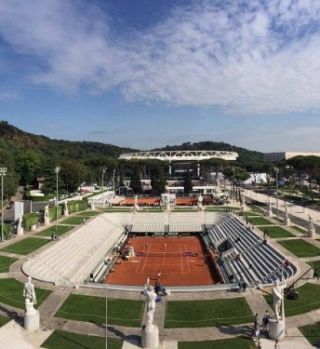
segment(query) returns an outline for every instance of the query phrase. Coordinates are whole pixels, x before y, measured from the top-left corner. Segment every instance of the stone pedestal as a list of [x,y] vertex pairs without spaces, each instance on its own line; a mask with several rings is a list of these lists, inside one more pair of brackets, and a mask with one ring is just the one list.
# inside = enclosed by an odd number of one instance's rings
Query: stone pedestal
[[269,323],[269,335],[271,339],[275,340],[279,340],[285,337],[285,321],[281,320],[278,323],[277,319],[273,318],[270,318]]
[[31,231],[35,231],[37,227],[35,223],[34,225],[31,226]]
[[28,312],[25,313],[24,320],[24,328],[28,331],[37,331],[40,327],[40,315],[38,310],[33,309],[33,311],[28,313]]
[[141,344],[143,348],[154,349],[158,348],[159,346],[159,330],[158,326],[154,325],[150,325],[152,326],[145,326],[142,328],[141,339]]
[[19,226],[17,228],[17,235],[19,236],[23,236],[24,235],[24,231],[23,227]]
[[49,217],[44,217],[44,225],[49,225],[50,222]]
[[291,222],[289,216],[285,216],[285,225],[290,226],[291,224]]

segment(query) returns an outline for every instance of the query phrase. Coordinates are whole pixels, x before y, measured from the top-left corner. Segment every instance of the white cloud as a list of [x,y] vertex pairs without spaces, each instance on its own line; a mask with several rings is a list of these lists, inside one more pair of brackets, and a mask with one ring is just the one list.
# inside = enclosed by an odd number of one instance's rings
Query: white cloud
[[216,106],[233,113],[265,114],[316,111],[320,111],[320,25],[320,2],[309,0],[244,0],[240,2],[230,1],[201,1],[192,6],[175,9],[168,18],[147,32],[135,33],[125,40],[113,36],[110,27],[111,21],[95,7],[84,3],[59,0],[14,0],[8,1],[0,0],[0,33],[18,52],[35,55],[43,67],[32,78],[34,82],[43,83],[68,92],[75,92],[83,86],[92,92],[102,92],[118,87],[127,100],[159,101],[178,106]]

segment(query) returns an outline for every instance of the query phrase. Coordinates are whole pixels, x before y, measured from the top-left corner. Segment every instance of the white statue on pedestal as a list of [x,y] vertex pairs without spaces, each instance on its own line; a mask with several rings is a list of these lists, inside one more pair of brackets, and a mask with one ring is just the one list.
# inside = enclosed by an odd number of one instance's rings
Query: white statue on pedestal
[[285,214],[285,225],[288,225],[289,226],[291,222],[290,223],[290,218],[288,212],[288,207],[286,202],[284,202]]
[[44,224],[47,225],[50,223],[49,216],[49,205],[46,205],[44,208]]
[[66,199],[64,202],[64,216],[68,216],[69,214],[68,206],[67,201]]
[[198,211],[202,211],[203,209],[202,202],[203,204],[203,198],[201,194],[200,194],[198,198],[197,207]]
[[143,326],[142,333],[142,347],[145,348],[152,348],[150,349],[158,348],[159,344],[159,330],[158,326],[153,324],[155,308],[156,306],[156,300],[157,296],[154,290],[153,286],[149,285],[144,288],[143,294],[147,297],[147,307],[146,324],[144,328]]
[[310,213],[308,216],[309,220],[308,225],[308,229],[309,237],[313,239],[315,234],[315,229],[312,217],[311,218]]
[[139,196],[135,195],[134,200],[134,210],[135,212],[139,211],[140,208],[138,204],[138,197]]
[[269,323],[269,335],[271,339],[278,340],[285,336],[285,320],[284,297],[284,290],[286,286],[286,282],[284,281],[280,282],[279,280],[276,280],[274,286],[272,290],[273,304],[273,309],[275,314],[275,318],[270,318]]
[[271,201],[269,198],[268,205],[268,210],[267,215],[268,213],[268,217],[272,217],[272,206]]
[[34,308],[34,306],[37,302],[35,290],[34,286],[32,283],[32,279],[29,275],[28,280],[24,285],[23,294],[23,295],[25,299],[25,312],[24,325],[25,329],[31,331],[35,331],[39,329],[40,325],[40,320],[39,311]]
[[24,230],[22,226],[23,216],[21,213],[18,219],[17,234],[18,235],[20,236],[24,234]]
[[93,199],[90,204],[90,206],[91,210],[95,210],[95,203]]

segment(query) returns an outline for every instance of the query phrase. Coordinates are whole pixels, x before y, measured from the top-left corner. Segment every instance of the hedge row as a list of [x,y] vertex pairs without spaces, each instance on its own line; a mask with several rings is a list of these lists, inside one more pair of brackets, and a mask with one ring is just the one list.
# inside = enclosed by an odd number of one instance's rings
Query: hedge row
[[40,220],[40,214],[36,213],[30,213],[23,216],[23,220],[22,224],[25,230],[31,230],[32,225],[36,225]]
[[73,213],[75,212],[87,210],[88,206],[88,201],[86,200],[80,200],[76,201],[69,201],[68,204],[69,213]]

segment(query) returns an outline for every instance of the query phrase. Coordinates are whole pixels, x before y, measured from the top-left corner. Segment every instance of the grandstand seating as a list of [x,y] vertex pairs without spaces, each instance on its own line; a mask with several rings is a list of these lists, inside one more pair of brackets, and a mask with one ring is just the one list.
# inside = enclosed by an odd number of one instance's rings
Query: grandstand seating
[[[241,279],[245,281],[248,285],[261,284],[269,284],[273,283],[275,279],[287,278],[291,278],[297,271],[295,266],[290,263],[285,267],[283,264],[286,259],[282,254],[269,244],[264,244],[262,239],[231,214],[224,216],[222,220],[216,225],[207,226],[207,242],[217,249],[222,242],[227,239],[232,243],[232,247],[231,253],[221,254],[220,260],[221,264],[221,272],[226,283],[234,281],[237,282]],[[236,257],[240,254],[240,259]]]
[[120,225],[116,225],[112,223],[105,217],[108,214],[104,214],[97,217],[79,228],[73,233],[55,243],[54,245],[27,261],[23,266],[23,271],[34,278],[40,280],[50,282],[57,284],[75,284],[83,282],[97,265],[112,248],[125,229]]

